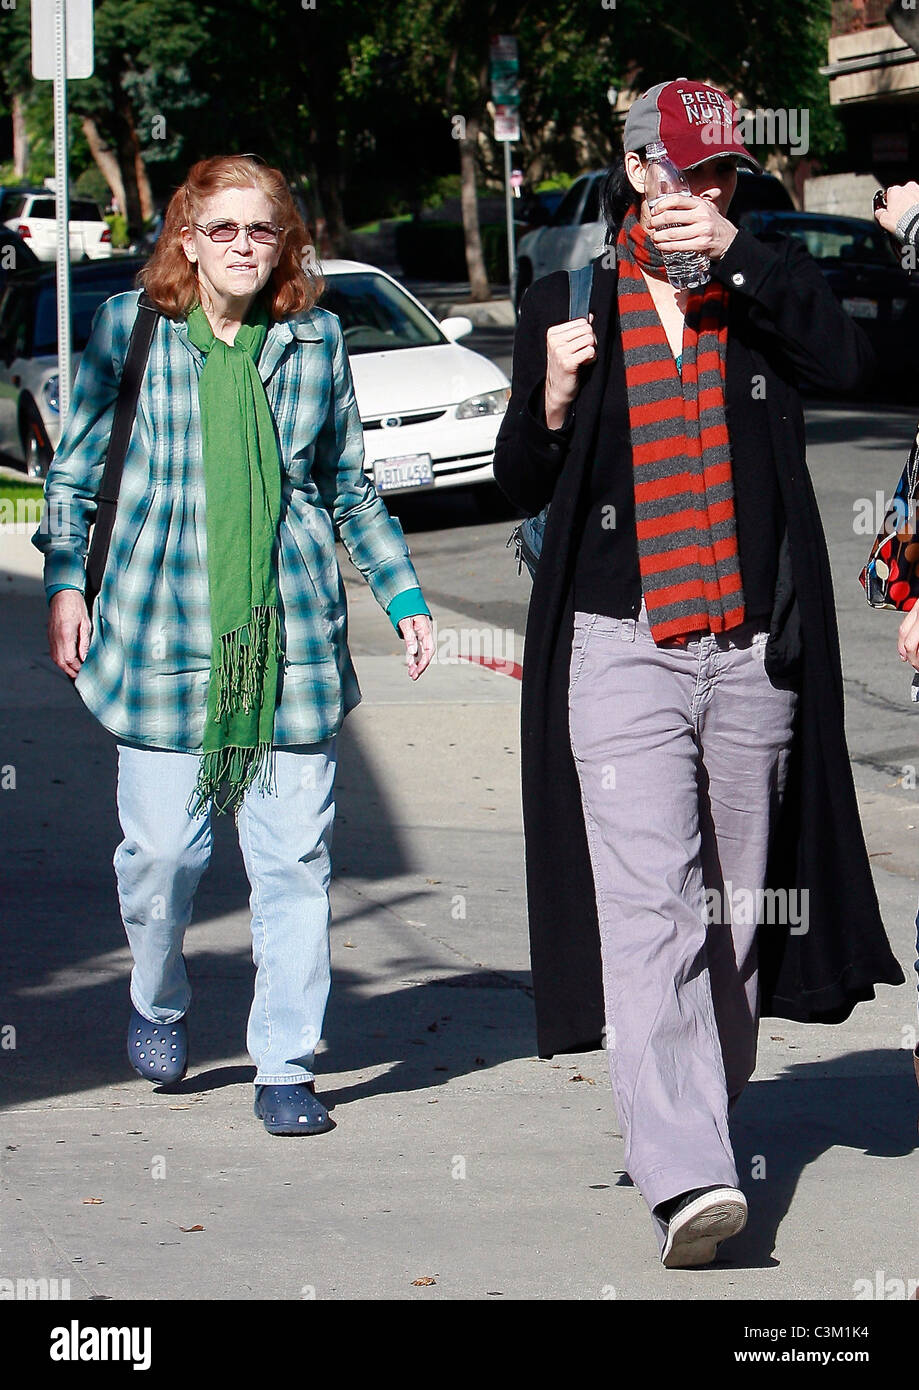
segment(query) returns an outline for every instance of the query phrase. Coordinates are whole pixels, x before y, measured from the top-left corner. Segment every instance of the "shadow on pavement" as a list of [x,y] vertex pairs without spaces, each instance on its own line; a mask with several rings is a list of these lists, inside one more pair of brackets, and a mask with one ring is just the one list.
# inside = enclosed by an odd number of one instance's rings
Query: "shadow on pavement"
[[[760,1268],[781,1263],[772,1253],[780,1243],[780,1227],[793,1201],[801,1173],[831,1149],[848,1149],[873,1158],[904,1158],[919,1149],[919,1099],[910,1052],[876,1049],[820,1061],[792,1064],[779,1079],[749,1085],[731,1120],[737,1170],[749,1203],[748,1226],[726,1247],[725,1262],[737,1268]],[[847,1218],[838,1190],[828,1184],[823,1193],[824,1203],[811,1237],[820,1245],[821,1229],[836,1230]],[[859,1222],[878,1195],[863,1187]],[[895,1058],[902,1058],[902,1075],[891,1070]],[[823,1290],[814,1289],[811,1297],[824,1297]],[[904,1209],[903,1222],[914,1220]],[[851,1201],[852,1182],[845,1188]]]

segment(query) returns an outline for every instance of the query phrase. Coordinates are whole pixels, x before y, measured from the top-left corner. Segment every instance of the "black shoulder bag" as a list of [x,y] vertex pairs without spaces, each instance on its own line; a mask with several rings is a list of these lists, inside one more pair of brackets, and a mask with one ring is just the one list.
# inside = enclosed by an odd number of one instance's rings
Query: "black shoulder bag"
[[101,586],[108,556],[126,454],[135,419],[140,388],[145,371],[153,336],[161,312],[145,293],[140,296],[137,316],[132,330],[119,388],[114,418],[99,489],[96,494],[96,513],[86,565],[85,602],[90,616]]

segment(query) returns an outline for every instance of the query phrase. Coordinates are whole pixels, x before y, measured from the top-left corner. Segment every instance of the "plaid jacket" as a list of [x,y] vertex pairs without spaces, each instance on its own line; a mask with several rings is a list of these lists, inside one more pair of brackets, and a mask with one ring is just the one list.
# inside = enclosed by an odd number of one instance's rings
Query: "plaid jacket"
[[[126,459],[106,572],[96,605],[90,646],[75,686],[90,711],[114,734],[142,744],[194,753],[202,748],[211,652],[201,432],[197,384],[205,357],[190,343],[185,322],[162,317],[157,324]],[[257,366],[277,428],[283,476],[277,559],[281,618],[285,651],[273,737],[278,745],[313,743],[333,735],[361,696],[347,646],[346,599],[334,548],[337,534],[392,621],[427,611],[398,521],[391,517],[363,469],[363,435],[340,321],[330,312],[315,308],[299,318],[271,325]],[[87,543],[121,374],[139,295],[128,291],[101,305],[77,374],[70,412],[46,482],[43,521],[31,541],[45,554],[44,577],[47,594],[65,585],[84,589]]]

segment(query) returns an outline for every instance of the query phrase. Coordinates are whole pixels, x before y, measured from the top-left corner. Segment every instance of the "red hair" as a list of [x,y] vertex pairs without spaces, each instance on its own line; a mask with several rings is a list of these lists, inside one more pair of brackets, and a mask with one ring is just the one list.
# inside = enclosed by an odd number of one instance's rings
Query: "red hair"
[[316,304],[325,284],[313,268],[312,241],[281,172],[246,155],[216,156],[193,164],[183,184],[174,193],[165,212],[162,229],[152,256],[137,278],[162,313],[172,319],[184,318],[199,299],[197,271],[184,254],[180,231],[198,221],[204,201],[215,193],[229,187],[258,189],[271,203],[275,220],[285,229],[279,260],[263,292],[270,318],[276,321],[289,318]]

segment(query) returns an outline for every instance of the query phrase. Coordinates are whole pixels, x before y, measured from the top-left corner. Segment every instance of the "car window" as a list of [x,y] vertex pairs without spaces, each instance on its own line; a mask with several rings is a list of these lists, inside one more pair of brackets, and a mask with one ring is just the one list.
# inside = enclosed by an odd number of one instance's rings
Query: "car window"
[[600,195],[604,177],[597,177],[591,182],[583,210],[580,219],[581,225],[600,222]]
[[563,226],[572,225],[576,221],[578,209],[588,181],[584,179],[578,179],[571,187],[565,195],[551,219],[549,225],[554,226]]
[[55,204],[54,199],[42,198],[37,198],[32,201],[30,208],[24,210],[25,216],[31,218],[47,219],[54,220],[56,215]]
[[326,276],[326,289],[319,301],[320,305],[340,318],[347,348],[351,355],[385,350],[443,344],[446,340],[443,334],[398,286],[384,277],[372,272],[356,272]]
[[[113,295],[125,292],[134,287],[135,266],[130,273],[95,278],[84,282],[74,281],[71,287],[72,346],[74,351],[82,351],[88,342],[93,316],[100,305]],[[56,287],[53,281],[41,284],[35,304],[33,355],[49,355],[57,352],[57,310]]]
[[72,200],[70,206],[70,216],[72,220],[95,222],[100,222],[104,220],[98,206],[92,202],[83,200],[76,201]]
[[16,288],[8,287],[0,304],[0,349],[6,357],[21,357],[26,355],[28,344],[28,316],[27,311],[29,295]]
[[815,259],[824,261],[835,260],[858,264],[888,265],[896,262],[896,257],[885,235],[871,226],[860,227],[831,219],[823,219],[819,223],[798,221],[792,217],[774,221],[775,228],[802,241]]

